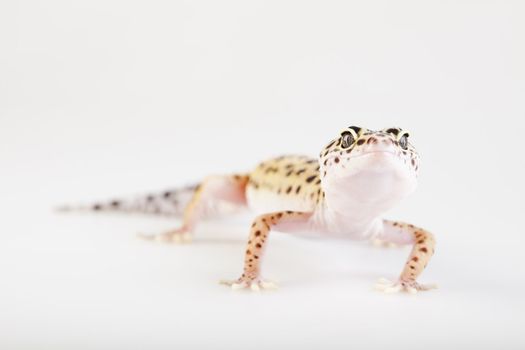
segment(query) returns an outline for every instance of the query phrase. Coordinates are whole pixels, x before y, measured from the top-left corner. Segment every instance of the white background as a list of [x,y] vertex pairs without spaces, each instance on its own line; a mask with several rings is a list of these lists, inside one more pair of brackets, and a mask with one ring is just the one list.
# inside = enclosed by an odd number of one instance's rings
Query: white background
[[[511,349],[525,346],[524,324],[523,203],[523,119],[525,115],[525,7],[521,1],[274,1],[71,1],[3,0],[0,9],[0,349],[92,349],[401,348],[434,349],[456,345]],[[104,198],[187,184],[209,174],[248,170],[265,157],[288,153],[317,154],[323,145],[349,124],[376,129],[395,125],[409,129],[423,159],[419,191],[388,215],[429,229],[437,236],[437,251],[420,281],[439,283],[440,290],[414,295],[382,295],[371,288],[377,277],[397,277],[410,248],[386,250],[351,242],[305,240],[274,233],[265,263],[265,276],[280,282],[281,290],[264,294],[234,293],[216,281],[239,277],[249,217],[202,225],[192,246],[150,244],[134,238],[137,232],[160,232],[178,225],[173,220],[117,215],[57,215],[50,210],[57,204]]]

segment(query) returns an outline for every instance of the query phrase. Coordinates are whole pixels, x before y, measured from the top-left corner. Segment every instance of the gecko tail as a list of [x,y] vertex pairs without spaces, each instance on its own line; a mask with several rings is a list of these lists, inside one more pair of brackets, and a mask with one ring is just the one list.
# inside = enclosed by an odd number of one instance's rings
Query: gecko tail
[[88,204],[70,205],[65,205],[54,208],[58,212],[114,212],[137,213],[178,217],[182,216],[187,205],[190,201],[199,185],[193,185],[180,188],[170,189],[159,192],[142,195],[119,198],[109,200],[93,202]]

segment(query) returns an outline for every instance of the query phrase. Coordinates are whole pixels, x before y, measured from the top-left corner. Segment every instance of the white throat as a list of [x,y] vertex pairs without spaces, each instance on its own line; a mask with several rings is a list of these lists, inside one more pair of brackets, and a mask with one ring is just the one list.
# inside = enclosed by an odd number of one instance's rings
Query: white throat
[[346,171],[344,175],[327,177],[322,182],[322,186],[325,193],[326,209],[357,224],[365,225],[369,222],[379,217],[397,204],[404,198],[415,190],[417,183],[416,178],[407,174],[406,167],[400,165],[396,159],[380,159],[371,163],[369,158],[366,163],[353,165],[356,171]]

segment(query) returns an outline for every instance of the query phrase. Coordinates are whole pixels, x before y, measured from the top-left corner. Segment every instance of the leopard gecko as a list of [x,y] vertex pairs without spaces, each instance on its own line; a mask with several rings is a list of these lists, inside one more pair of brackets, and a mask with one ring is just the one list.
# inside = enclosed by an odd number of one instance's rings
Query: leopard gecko
[[295,234],[305,233],[326,237],[338,237],[356,240],[376,239],[400,245],[412,245],[412,249],[397,281],[380,280],[375,287],[385,292],[405,291],[411,293],[428,290],[436,286],[419,284],[416,280],[426,267],[434,252],[435,242],[434,236],[425,229],[407,223],[383,219],[383,214],[416,189],[419,166],[419,155],[409,140],[409,133],[401,128],[393,127],[377,131],[353,126],[344,129],[322,149],[317,159],[306,156],[282,156],[262,162],[249,173],[209,176],[197,185],[129,199],[102,202],[80,207],[67,207],[63,209],[88,209],[96,211],[126,211],[152,213],[183,217],[179,228],[157,235],[148,236],[144,238],[174,242],[189,242],[198,222],[206,218],[212,208],[221,203],[248,208],[257,214],[249,230],[249,236],[245,252],[243,273],[238,279],[222,282],[236,290],[246,288],[254,291],[275,287],[274,283],[262,279],[260,272],[265,250],[271,231]]

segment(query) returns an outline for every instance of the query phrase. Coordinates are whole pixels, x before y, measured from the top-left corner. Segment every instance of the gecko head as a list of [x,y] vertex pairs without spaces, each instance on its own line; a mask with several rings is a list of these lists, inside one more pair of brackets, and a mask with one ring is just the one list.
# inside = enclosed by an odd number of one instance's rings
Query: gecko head
[[341,193],[350,191],[364,201],[374,202],[401,199],[416,189],[419,166],[419,157],[414,147],[409,140],[409,133],[401,128],[393,127],[378,131],[352,126],[345,129],[323,149],[320,155],[320,173],[323,188],[327,195]]

